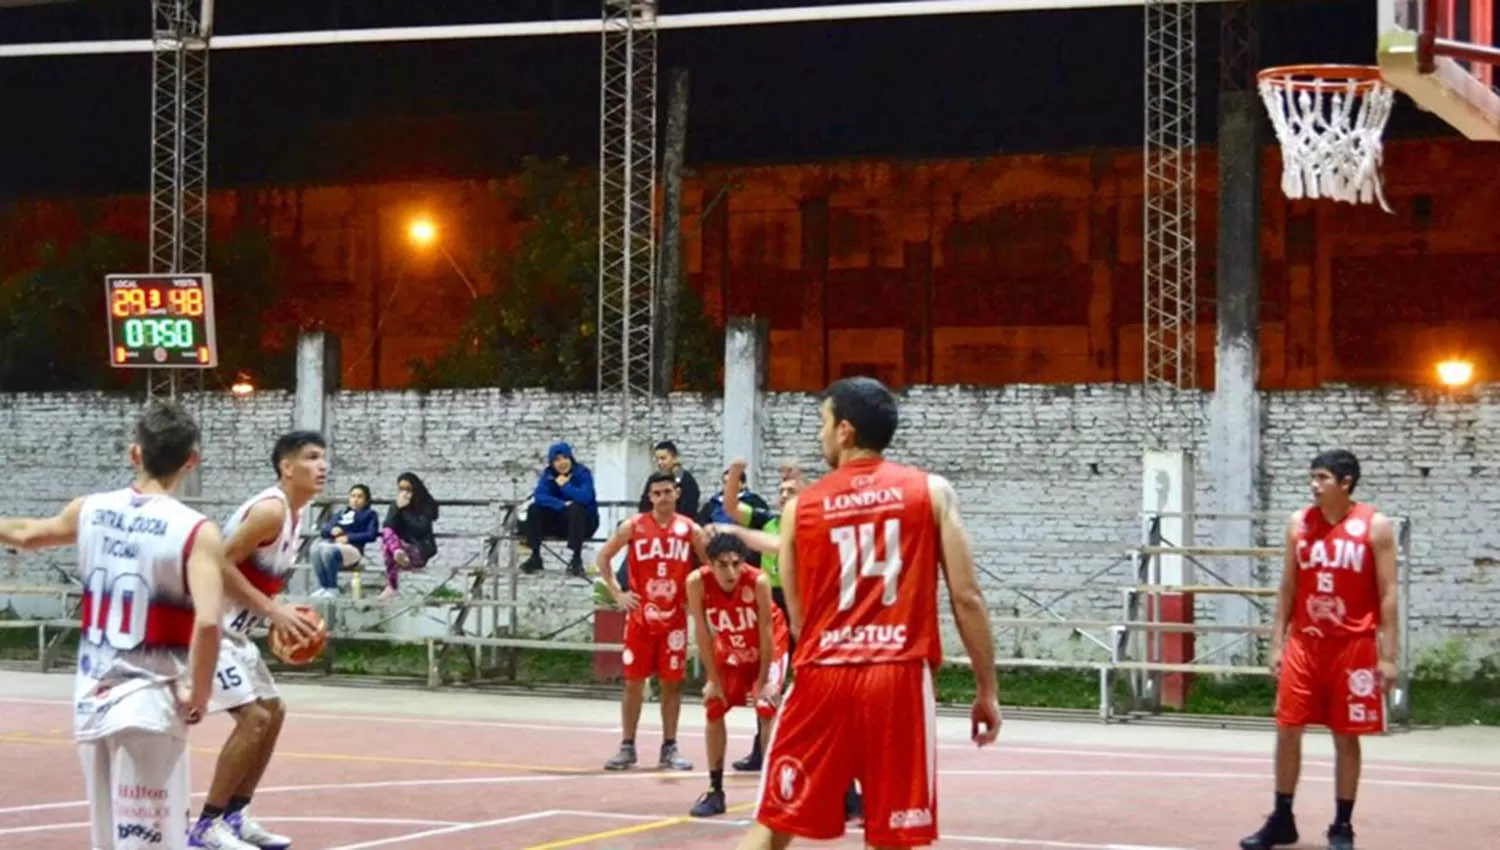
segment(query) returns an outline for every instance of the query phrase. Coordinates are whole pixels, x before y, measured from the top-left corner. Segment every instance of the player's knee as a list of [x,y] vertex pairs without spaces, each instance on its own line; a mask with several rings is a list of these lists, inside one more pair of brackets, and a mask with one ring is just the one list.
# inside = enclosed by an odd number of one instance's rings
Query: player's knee
[[267,733],[271,725],[272,719],[270,711],[262,703],[251,703],[236,710],[235,717],[237,728],[246,734],[257,737]]
[[1358,756],[1361,751],[1361,742],[1359,736],[1346,734],[1333,734],[1333,740],[1336,756]]
[[285,714],[285,705],[283,701],[279,699],[267,700],[260,701],[259,705],[264,708],[267,714],[269,722],[273,724],[279,724],[284,720]]

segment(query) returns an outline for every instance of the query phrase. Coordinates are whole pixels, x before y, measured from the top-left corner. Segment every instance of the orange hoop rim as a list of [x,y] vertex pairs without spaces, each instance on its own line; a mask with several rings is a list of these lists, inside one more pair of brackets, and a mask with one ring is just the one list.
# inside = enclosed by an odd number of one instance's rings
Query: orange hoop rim
[[1352,84],[1355,90],[1361,93],[1371,91],[1385,83],[1380,69],[1376,66],[1334,64],[1299,64],[1266,68],[1257,74],[1258,82],[1271,84],[1290,91],[1314,91],[1326,88],[1331,84],[1347,86]]

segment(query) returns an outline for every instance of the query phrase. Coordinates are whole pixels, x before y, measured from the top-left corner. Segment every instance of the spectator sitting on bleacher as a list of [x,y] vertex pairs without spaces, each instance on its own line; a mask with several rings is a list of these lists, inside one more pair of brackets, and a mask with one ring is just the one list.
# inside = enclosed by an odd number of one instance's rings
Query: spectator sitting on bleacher
[[566,540],[570,555],[568,574],[580,577],[585,575],[581,553],[584,543],[598,531],[600,517],[591,471],[575,459],[570,444],[559,441],[548,448],[548,463],[541,472],[521,530],[530,549],[530,555],[520,568],[528,574],[543,570],[542,543],[544,539]]
[[317,597],[335,597],[339,595],[338,573],[341,568],[356,566],[362,561],[364,546],[380,536],[380,517],[370,505],[372,498],[369,488],[363,484],[356,484],[350,489],[347,508],[335,512],[321,531],[321,539],[315,542],[308,553],[320,587],[310,595]]
[[439,516],[439,506],[419,477],[407,471],[398,477],[398,493],[386,516],[381,534],[387,584],[381,595],[382,600],[397,596],[399,585],[399,571],[403,569],[422,569],[438,552],[433,532],[433,526]]
[[[694,477],[682,466],[676,444],[670,440],[664,440],[657,443],[654,448],[654,460],[657,471],[673,473],[678,489],[676,512],[686,517],[691,517],[697,514],[701,497],[700,489]],[[650,513],[649,484],[643,490],[638,506],[640,513]]]

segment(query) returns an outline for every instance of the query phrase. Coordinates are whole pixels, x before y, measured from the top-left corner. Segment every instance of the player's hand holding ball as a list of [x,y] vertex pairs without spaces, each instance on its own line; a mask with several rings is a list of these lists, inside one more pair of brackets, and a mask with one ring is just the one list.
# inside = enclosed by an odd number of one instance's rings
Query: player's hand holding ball
[[1000,708],[997,697],[977,697],[971,708],[971,739],[981,748],[997,741],[1002,722]]
[[311,630],[311,637],[301,638],[273,623],[268,638],[268,643],[273,653],[283,662],[294,665],[303,665],[308,664],[320,657],[326,644],[327,633],[325,621],[319,613],[309,606],[298,606],[292,608],[292,619]]

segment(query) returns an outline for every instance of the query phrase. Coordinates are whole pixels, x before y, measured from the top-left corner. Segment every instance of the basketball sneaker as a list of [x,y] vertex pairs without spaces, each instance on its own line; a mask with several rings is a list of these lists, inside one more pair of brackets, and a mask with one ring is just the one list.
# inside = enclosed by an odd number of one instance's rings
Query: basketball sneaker
[[188,847],[206,850],[258,850],[255,846],[239,839],[232,828],[223,817],[210,819],[201,817],[190,830]]
[[626,770],[634,766],[637,762],[637,755],[634,745],[622,745],[619,751],[605,762],[604,769],[608,771],[617,771]]
[[689,813],[693,817],[709,817],[725,814],[727,808],[725,793],[722,789],[709,788],[697,801]]
[[248,808],[225,815],[224,819],[241,841],[262,850],[285,850],[291,846],[292,842],[290,838],[272,833],[266,830],[255,820],[248,815]]
[[1335,824],[1330,826],[1327,832],[1328,850],[1354,850],[1354,835],[1351,825],[1346,823],[1342,824]]
[[659,767],[663,769],[683,771],[691,771],[694,764],[681,755],[676,744],[673,744],[663,744],[660,752]]
[[1269,816],[1260,830],[1240,841],[1240,850],[1270,850],[1275,847],[1296,844],[1299,839],[1299,834],[1293,817],[1282,818],[1274,814]]

